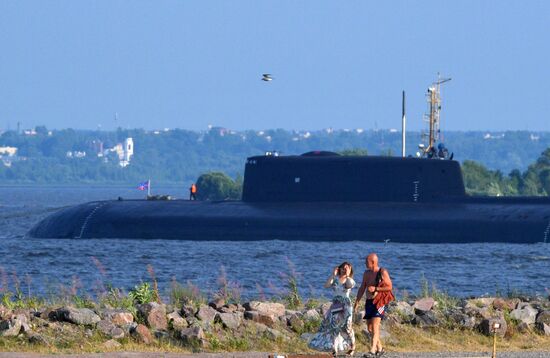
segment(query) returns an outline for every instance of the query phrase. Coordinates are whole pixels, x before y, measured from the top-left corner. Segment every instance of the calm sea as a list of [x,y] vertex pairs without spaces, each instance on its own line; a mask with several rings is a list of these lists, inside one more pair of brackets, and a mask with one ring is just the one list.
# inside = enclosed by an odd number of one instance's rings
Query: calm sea
[[[152,266],[163,291],[167,290],[173,278],[183,284],[191,282],[206,293],[213,293],[218,287],[223,270],[227,280],[241,289],[243,296],[249,298],[281,294],[285,286],[285,274],[295,272],[303,296],[331,295],[321,288],[334,266],[346,260],[354,265],[357,281],[364,270],[364,256],[371,252],[377,252],[381,259],[381,265],[389,270],[399,293],[420,293],[424,280],[439,290],[459,296],[506,294],[513,292],[548,294],[550,287],[550,245],[540,244],[523,245],[511,244],[431,244],[369,243],[353,241],[343,243],[286,241],[256,242],[219,242],[103,239],[99,240],[47,240],[25,238],[25,233],[42,218],[63,207],[93,200],[142,197],[143,193],[131,187],[84,187],[0,186],[0,284],[13,287],[16,276],[25,292],[45,294],[69,286],[76,280],[84,292],[107,282],[126,290],[150,278],[146,266]],[[186,187],[155,187],[153,192],[183,197],[187,195]]]

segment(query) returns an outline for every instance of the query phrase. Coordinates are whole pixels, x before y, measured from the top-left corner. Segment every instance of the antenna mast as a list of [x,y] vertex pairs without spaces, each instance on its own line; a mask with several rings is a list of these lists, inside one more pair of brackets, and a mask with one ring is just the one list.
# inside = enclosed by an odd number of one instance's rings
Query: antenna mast
[[[423,151],[423,156],[430,156],[429,154],[435,152],[435,143],[439,140],[440,128],[441,96],[441,85],[451,80],[451,78],[442,78],[438,72],[438,79],[429,87],[426,95],[429,106],[429,113],[424,115],[424,120],[429,122],[428,144],[425,147]],[[426,137],[426,133],[422,136]]]

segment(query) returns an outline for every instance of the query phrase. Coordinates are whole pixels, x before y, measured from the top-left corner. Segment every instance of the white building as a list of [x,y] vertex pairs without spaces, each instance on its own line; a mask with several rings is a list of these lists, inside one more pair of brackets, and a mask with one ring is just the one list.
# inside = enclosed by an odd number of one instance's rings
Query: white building
[[0,147],[0,156],[6,155],[11,157],[16,155],[18,148],[5,146],[6,147]]

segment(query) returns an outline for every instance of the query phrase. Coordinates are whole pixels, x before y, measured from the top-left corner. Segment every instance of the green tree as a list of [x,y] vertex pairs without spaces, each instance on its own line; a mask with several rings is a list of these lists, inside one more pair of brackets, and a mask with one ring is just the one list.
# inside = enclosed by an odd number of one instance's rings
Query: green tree
[[225,174],[220,172],[213,172],[209,173],[203,174],[197,179],[197,198],[200,200],[225,200],[229,199],[234,200],[240,199],[242,191],[242,185],[240,184],[240,180],[235,181]]

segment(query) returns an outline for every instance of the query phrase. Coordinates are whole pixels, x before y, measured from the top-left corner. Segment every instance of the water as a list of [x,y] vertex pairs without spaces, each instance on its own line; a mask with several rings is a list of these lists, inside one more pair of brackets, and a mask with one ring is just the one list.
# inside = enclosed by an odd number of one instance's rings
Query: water
[[[240,287],[243,295],[248,298],[280,294],[284,289],[284,275],[293,271],[297,273],[302,296],[330,295],[322,287],[334,267],[343,261],[349,261],[353,264],[358,282],[364,269],[364,256],[374,251],[379,254],[382,266],[389,270],[398,293],[421,293],[423,279],[441,290],[457,296],[492,295],[496,293],[522,292],[532,294],[546,294],[550,284],[550,244],[431,244],[369,243],[354,241],[344,243],[287,241],[255,242],[196,242],[192,241],[103,239],[99,240],[49,240],[24,238],[25,233],[39,220],[62,207],[93,200],[112,199],[121,196],[125,198],[139,198],[144,194],[132,188],[118,187],[51,187],[17,186],[0,188],[0,285],[13,287],[13,272],[17,275],[25,292],[44,294],[59,290],[61,285],[68,287],[76,280],[84,291],[93,293],[95,288],[107,282],[127,290],[142,281],[149,280],[148,265],[153,267],[161,288],[166,293],[172,279],[184,284],[189,281],[206,293],[215,292],[223,268],[229,281]],[[187,188],[163,187],[154,189],[155,193],[166,193],[181,197],[187,196]]]

